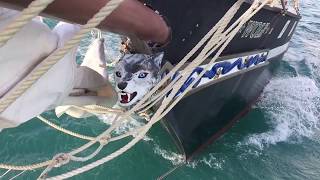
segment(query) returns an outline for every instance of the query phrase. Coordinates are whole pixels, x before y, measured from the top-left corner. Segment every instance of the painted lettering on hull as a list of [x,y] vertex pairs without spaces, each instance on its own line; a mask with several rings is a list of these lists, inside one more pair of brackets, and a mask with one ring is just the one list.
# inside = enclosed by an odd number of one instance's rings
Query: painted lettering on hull
[[[267,58],[267,52],[263,52],[258,54],[236,58],[215,63],[210,69],[211,70],[206,71],[199,81],[194,84],[192,88],[196,88],[206,84],[214,80],[240,71],[257,65],[266,62]],[[191,73],[186,81],[180,89],[176,96],[178,96],[186,90],[196,79],[205,68],[205,65],[195,68],[192,73]]]
[[250,20],[250,21],[243,25],[239,32],[241,34],[241,38],[247,38],[254,39],[261,38],[264,34],[268,34],[268,33],[270,29],[270,23],[261,22]]

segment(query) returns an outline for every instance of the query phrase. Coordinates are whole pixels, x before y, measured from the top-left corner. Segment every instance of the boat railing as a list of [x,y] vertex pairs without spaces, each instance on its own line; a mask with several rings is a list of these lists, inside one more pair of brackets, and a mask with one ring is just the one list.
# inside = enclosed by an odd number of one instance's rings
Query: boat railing
[[298,15],[300,14],[300,10],[299,5],[300,7],[300,1],[298,0],[275,0],[270,6],[282,8],[280,9],[283,9],[283,12],[290,12],[294,14]]

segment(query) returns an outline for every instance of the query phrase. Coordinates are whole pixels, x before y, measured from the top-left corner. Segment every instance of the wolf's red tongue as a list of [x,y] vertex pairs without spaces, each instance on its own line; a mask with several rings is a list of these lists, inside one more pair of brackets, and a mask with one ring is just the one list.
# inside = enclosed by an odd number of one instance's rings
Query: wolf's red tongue
[[129,99],[128,94],[124,94],[126,95],[121,95],[121,103],[128,103],[129,101]]

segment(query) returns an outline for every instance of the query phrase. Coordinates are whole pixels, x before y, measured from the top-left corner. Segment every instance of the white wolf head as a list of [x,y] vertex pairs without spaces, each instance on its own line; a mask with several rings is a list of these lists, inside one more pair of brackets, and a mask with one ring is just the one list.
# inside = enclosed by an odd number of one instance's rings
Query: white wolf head
[[127,107],[131,106],[138,102],[145,95],[160,81],[161,77],[160,71],[161,69],[161,64],[163,57],[163,53],[159,53],[154,55],[134,54],[129,54],[124,56],[116,65],[114,73],[116,85],[116,90],[118,94],[118,102],[120,106]]

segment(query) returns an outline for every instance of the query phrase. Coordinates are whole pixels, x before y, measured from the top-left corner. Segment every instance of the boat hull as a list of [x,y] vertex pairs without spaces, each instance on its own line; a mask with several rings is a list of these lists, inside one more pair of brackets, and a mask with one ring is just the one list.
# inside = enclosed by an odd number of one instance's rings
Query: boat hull
[[272,76],[272,72],[276,66],[278,60],[282,58],[283,54],[280,54],[262,65],[258,65],[214,81],[194,89],[183,98],[167,115],[163,120],[164,124],[168,129],[181,151],[185,154],[187,160],[189,159],[198,152],[211,143],[229,129],[236,122],[250,110],[251,106],[258,98],[266,84],[268,83]]
[[[174,139],[179,148],[185,155],[186,159],[190,159],[194,155],[206,146],[223,134],[227,130],[249,110],[251,106],[257,99],[272,76],[272,73],[277,66],[277,61],[281,59],[286,51],[290,40],[296,27],[300,17],[291,13],[283,13],[281,9],[275,8],[265,7],[248,22],[243,27],[223,52],[221,57],[217,61],[193,88],[164,118],[163,123]],[[219,20],[236,1],[212,0],[201,0],[196,3],[192,0],[174,1],[167,0],[157,1],[150,0],[149,3],[162,14],[168,18],[173,30],[173,42],[165,49],[166,59],[175,64],[187,54],[196,44]],[[191,83],[204,68],[207,62],[204,62],[201,66],[196,69],[180,90],[180,94]],[[250,3],[244,3],[232,21],[233,23],[250,5]],[[179,7],[179,12],[175,9]]]

